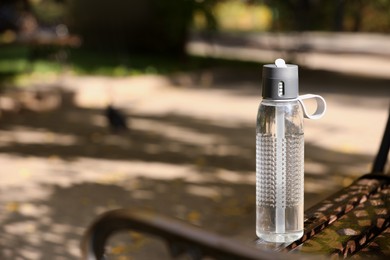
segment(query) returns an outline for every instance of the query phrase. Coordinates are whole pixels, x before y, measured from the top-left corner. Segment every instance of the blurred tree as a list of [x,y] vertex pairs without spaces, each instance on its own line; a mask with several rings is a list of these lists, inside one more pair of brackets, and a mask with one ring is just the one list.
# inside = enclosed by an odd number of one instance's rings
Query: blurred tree
[[332,1],[320,0],[258,0],[264,2],[270,6],[273,10],[274,16],[274,22],[273,29],[285,31],[291,30],[304,31],[308,30],[345,31],[365,31],[390,32],[390,0],[336,0]]
[[352,23],[353,24],[351,28],[351,30],[355,32],[360,31],[362,24],[363,16],[363,12],[365,4],[365,2],[361,0],[356,0],[352,1],[348,1],[349,13],[351,17]]
[[334,31],[342,31],[344,30],[344,26],[345,12],[345,0],[336,0],[335,18],[334,25]]
[[80,34],[83,38],[86,45],[102,48],[110,48],[123,49],[133,51],[153,53],[183,54],[188,30],[191,24],[193,15],[195,11],[199,11],[203,13],[210,27],[215,26],[215,20],[212,14],[212,10],[215,0],[168,0],[164,1],[156,0],[129,0],[125,1],[121,0],[68,0],[68,23],[72,31]]
[[390,32],[390,0],[373,0],[369,1],[359,0],[344,0],[346,5],[345,14],[345,22],[344,26],[347,30],[356,32],[360,31]]
[[273,8],[274,15],[276,19],[274,22],[274,30],[283,30],[281,31],[290,30],[304,31],[311,30],[320,30],[325,28],[329,28],[332,19],[330,14],[333,12],[332,7],[334,5],[334,1],[313,0],[265,0],[266,3]]

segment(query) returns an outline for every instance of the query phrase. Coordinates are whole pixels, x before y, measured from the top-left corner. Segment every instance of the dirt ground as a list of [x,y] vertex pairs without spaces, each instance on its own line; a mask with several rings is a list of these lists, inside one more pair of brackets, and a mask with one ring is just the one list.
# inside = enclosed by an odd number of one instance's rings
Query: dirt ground
[[[255,239],[255,120],[260,97],[260,70],[244,71],[221,68],[170,77],[150,76],[123,78],[65,76],[56,84],[69,95],[63,96],[63,105],[57,109],[44,112],[23,111],[16,114],[4,114],[0,120],[0,224],[0,259],[78,259],[80,255],[79,243],[86,228],[100,213],[117,208],[143,209],[176,218],[218,234],[247,243]],[[300,73],[302,93],[321,94],[328,101],[328,110],[325,118],[315,121],[305,121],[305,209],[369,171],[381,138],[389,107],[390,79],[349,76],[337,73],[303,69]],[[123,254],[145,259],[161,259],[163,247],[146,236],[129,233],[124,236],[136,238],[137,243],[130,245],[114,244],[109,252],[113,259],[124,259]],[[130,131],[116,135],[109,131],[104,115],[104,108],[110,100],[127,115]]]

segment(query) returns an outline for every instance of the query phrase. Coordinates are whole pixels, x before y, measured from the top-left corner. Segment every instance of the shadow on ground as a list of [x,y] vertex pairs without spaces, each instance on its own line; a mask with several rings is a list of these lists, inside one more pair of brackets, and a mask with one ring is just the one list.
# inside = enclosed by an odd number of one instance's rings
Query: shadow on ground
[[[98,162],[129,163],[119,170],[125,173],[119,177],[89,181],[82,179],[65,184],[47,183],[43,180],[36,180],[33,188],[47,194],[38,198],[28,198],[28,188],[16,185],[1,188],[0,193],[26,193],[27,198],[12,201],[0,200],[2,211],[0,233],[1,259],[76,259],[79,255],[79,243],[86,228],[98,214],[110,209],[121,208],[143,209],[181,219],[207,230],[231,237],[247,237],[247,242],[254,238],[255,212],[255,184],[254,180],[255,156],[254,127],[249,125],[227,126],[216,122],[172,114],[156,116],[128,113],[130,128],[128,132],[114,134],[108,130],[102,110],[69,106],[52,111],[39,113],[26,112],[16,115],[8,115],[2,118],[0,130],[1,138],[0,154],[46,160],[53,158],[69,165],[86,158],[96,163],[96,171],[100,170]],[[352,177],[344,171],[345,167],[356,162],[368,163],[373,159],[363,155],[352,155],[324,149],[308,143],[306,147],[306,161],[322,169],[306,171],[306,206],[311,205],[344,185],[343,180],[351,181]],[[169,177],[159,173],[143,176],[142,169],[132,170],[132,163],[144,163],[146,169],[151,164],[183,166],[184,175]],[[73,171],[67,178],[76,180],[86,169],[72,167]],[[111,253],[123,253],[120,248],[114,246]],[[185,176],[187,168],[189,175],[197,175],[197,180]],[[52,178],[59,173],[52,170]],[[87,171],[94,172],[93,165]],[[148,171],[158,171],[158,167]],[[13,173],[3,171],[4,175]]]

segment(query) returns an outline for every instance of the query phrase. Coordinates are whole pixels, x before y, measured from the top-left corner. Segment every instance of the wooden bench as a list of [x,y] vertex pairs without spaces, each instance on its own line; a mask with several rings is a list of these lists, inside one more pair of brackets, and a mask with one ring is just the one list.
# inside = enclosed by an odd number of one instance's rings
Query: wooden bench
[[109,211],[101,216],[90,226],[85,234],[82,244],[83,259],[104,259],[105,245],[109,237],[118,231],[131,230],[156,236],[165,240],[172,256],[176,257],[185,253],[192,259],[201,259],[205,257],[216,259],[287,259],[299,259],[308,257],[312,260],[313,254],[329,257],[342,258],[350,257],[362,259],[372,256],[379,258],[390,257],[390,175],[385,175],[385,165],[387,160],[390,144],[390,112],[389,117],[378,153],[373,165],[372,172],[361,177],[355,181],[349,186],[337,192],[306,211],[304,233],[302,238],[289,244],[273,244],[255,240],[253,244],[242,244],[197,228],[181,222],[155,214],[124,209]]

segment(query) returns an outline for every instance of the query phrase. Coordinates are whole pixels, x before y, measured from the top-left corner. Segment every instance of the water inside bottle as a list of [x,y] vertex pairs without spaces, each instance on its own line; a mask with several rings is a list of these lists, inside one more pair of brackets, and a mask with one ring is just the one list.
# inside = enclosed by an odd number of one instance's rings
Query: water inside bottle
[[[257,134],[256,139],[257,143],[256,154],[256,185],[257,209],[256,232],[258,237],[268,241],[277,242],[286,242],[293,241],[301,237],[303,233],[303,166],[304,138],[303,134],[295,134],[287,135],[281,140],[277,140],[274,135]],[[276,157],[282,155],[277,150],[277,142],[282,143],[282,150],[283,162],[282,160],[283,174],[282,181],[277,179],[276,168],[281,166]],[[279,231],[276,225],[277,213],[277,211],[279,215],[282,209],[284,214],[283,225],[283,233]]]

